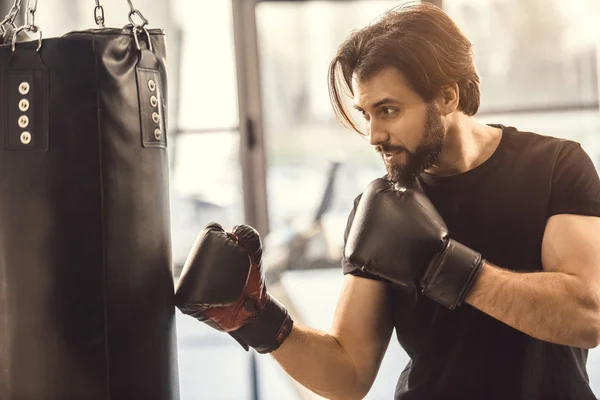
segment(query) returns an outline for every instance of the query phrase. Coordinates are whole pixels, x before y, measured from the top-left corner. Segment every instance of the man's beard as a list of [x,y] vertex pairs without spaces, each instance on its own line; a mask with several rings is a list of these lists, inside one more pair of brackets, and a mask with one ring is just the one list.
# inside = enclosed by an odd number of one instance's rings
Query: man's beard
[[441,121],[440,113],[434,103],[428,103],[426,113],[426,118],[423,135],[415,151],[410,153],[405,147],[400,147],[381,145],[375,148],[383,156],[384,152],[405,151],[407,160],[403,165],[384,162],[387,170],[387,178],[394,183],[408,184],[412,183],[419,174],[432,166],[436,163],[440,156],[444,139],[444,127]]

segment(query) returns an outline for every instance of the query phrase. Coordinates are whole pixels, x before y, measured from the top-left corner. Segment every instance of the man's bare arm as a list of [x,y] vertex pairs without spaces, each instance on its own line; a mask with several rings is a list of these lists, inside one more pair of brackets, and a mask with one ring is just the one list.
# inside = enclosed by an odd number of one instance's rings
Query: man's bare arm
[[389,285],[383,282],[346,275],[331,328],[327,333],[296,324],[292,332],[279,348],[271,354],[288,374],[297,381],[317,394],[331,400],[344,399],[362,399],[370,389],[374,381],[390,339],[393,326],[390,316]]
[[546,228],[542,246],[542,254],[543,272],[533,273],[517,273],[486,264],[466,300],[471,305],[515,328],[536,338],[550,342],[584,348],[592,348],[600,345],[600,240],[600,218],[571,215],[557,215],[550,218]]

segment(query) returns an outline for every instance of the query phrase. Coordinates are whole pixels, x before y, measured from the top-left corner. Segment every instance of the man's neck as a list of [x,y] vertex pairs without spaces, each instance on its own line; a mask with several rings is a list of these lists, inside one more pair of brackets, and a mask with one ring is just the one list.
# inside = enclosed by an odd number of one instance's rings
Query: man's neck
[[436,164],[427,170],[426,172],[433,175],[446,176],[460,174],[472,169],[480,165],[488,159],[494,152],[498,146],[502,135],[501,129],[479,123],[475,118],[459,113],[454,120],[450,121],[448,131],[445,138],[440,156]]

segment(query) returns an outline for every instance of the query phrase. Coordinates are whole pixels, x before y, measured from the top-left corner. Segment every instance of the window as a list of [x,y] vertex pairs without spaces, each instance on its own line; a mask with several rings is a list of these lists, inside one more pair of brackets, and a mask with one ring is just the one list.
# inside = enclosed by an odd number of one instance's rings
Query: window
[[598,102],[597,57],[598,31],[594,32],[600,11],[597,2],[592,0],[581,0],[567,3],[555,0],[486,0],[482,1],[460,0],[448,0],[444,2],[445,11],[452,17],[474,44],[475,61],[482,80],[482,112],[541,109],[553,109],[566,108],[571,109],[595,107]]
[[[232,23],[231,0],[211,0],[210,4],[195,0],[177,0],[170,5],[181,33],[174,27],[167,36],[168,45],[177,56],[170,68],[174,68],[171,89],[176,108],[170,105],[171,221],[174,269],[177,277],[197,236],[208,222],[218,222],[227,230],[244,221],[242,182],[239,154],[240,145],[237,88]],[[230,337],[177,311],[178,353],[181,399],[209,398],[214,399],[251,399],[252,387],[251,357]],[[234,385],[230,379],[235,376]]]
[[600,5],[595,0],[579,0],[567,3],[556,0],[488,0],[482,1],[460,0],[445,0],[444,8],[474,44],[476,62],[482,81],[482,105],[479,118],[484,122],[496,122],[544,134],[571,139],[580,142],[598,166],[600,166],[600,118],[599,107],[600,33],[597,22],[600,17]]
[[180,101],[178,120],[178,127],[185,130],[204,129],[236,129],[239,124],[238,118],[237,87],[233,41],[233,28],[231,0],[211,0],[209,6],[205,2],[190,0],[179,0],[177,9],[183,28],[181,48],[181,59],[179,91]]
[[363,1],[341,2],[308,1],[304,2],[261,2],[256,9],[263,104],[263,120],[267,149],[267,175],[269,202],[269,211],[271,230],[282,228],[292,217],[306,217],[315,211],[320,195],[319,184],[325,182],[325,173],[332,162],[341,161],[345,166],[339,171],[349,186],[342,187],[335,195],[345,199],[344,212],[349,212],[353,199],[371,178],[385,173],[380,159],[364,139],[355,133],[343,127],[336,119],[328,97],[327,76],[328,66],[338,47],[351,31],[367,24],[388,9],[398,5],[398,1]]
[[[366,25],[389,9],[399,5],[399,1],[363,1],[340,2],[317,1],[295,2],[260,2],[256,8],[256,16],[263,105],[263,125],[266,147],[267,185],[271,239],[286,238],[302,232],[301,237],[311,236],[289,265],[296,270],[283,274],[282,282],[291,301],[285,304],[296,308],[304,322],[314,328],[327,330],[333,317],[342,278],[340,266],[344,227],[355,198],[371,180],[386,173],[381,159],[364,138],[342,126],[336,119],[329,99],[327,83],[328,66],[338,47],[351,31]],[[367,398],[392,398],[397,378],[408,358],[397,342],[392,340],[377,379]],[[330,199],[315,233],[312,224],[322,204],[332,172],[336,172]],[[284,374],[272,359],[260,359],[261,371],[279,371],[279,377]],[[280,398],[277,387],[269,385],[262,393],[269,398]],[[274,245],[269,239],[266,252]]]

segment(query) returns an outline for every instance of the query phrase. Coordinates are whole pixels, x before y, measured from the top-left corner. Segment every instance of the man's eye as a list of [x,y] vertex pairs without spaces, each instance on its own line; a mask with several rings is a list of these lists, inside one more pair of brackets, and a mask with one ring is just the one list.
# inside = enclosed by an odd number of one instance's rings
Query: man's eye
[[392,108],[387,107],[383,107],[382,110],[382,114],[385,116],[389,116],[398,111]]

